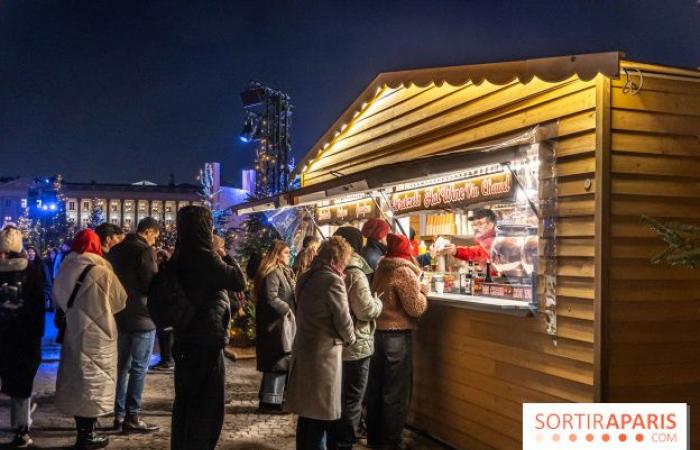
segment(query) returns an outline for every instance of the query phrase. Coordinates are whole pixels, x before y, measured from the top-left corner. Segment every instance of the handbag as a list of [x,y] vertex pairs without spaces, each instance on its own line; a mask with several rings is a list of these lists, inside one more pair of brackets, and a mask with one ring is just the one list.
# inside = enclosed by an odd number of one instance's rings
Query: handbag
[[66,313],[73,305],[80,288],[89,272],[95,265],[87,265],[83,270],[79,276],[68,300],[65,313],[61,309],[57,309],[54,321],[58,331],[56,339],[56,343],[61,344],[63,343],[67,326]]
[[284,353],[291,353],[293,346],[294,340],[296,333],[296,323],[294,315],[291,310],[284,315],[282,323],[282,348]]

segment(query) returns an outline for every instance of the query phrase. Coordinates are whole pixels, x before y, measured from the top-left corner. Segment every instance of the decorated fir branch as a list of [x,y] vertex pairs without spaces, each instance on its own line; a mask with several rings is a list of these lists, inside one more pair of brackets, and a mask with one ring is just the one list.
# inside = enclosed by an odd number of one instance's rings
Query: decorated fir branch
[[662,222],[644,215],[641,220],[654,231],[668,246],[664,251],[652,258],[652,263],[657,264],[664,264],[694,268],[700,267],[700,226],[675,222]]

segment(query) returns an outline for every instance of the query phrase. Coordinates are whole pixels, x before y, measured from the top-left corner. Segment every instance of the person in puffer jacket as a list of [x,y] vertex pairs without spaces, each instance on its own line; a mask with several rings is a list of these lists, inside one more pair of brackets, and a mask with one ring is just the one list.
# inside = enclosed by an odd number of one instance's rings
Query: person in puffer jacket
[[353,249],[353,254],[345,270],[345,282],[350,309],[353,320],[356,339],[354,344],[343,348],[342,403],[342,414],[338,430],[337,450],[351,449],[353,444],[357,441],[362,410],[362,403],[366,390],[369,372],[370,358],[374,351],[374,334],[376,326],[376,320],[382,312],[382,301],[372,294],[367,276],[374,271],[360,254],[362,246],[362,233],[357,228],[346,226],[338,229],[334,235],[343,237]]
[[[60,411],[75,418],[78,434],[75,449],[80,450],[103,448],[108,445],[109,438],[95,434],[97,417],[113,412],[117,373],[117,347],[118,331],[114,315],[126,307],[127,294],[108,261],[102,257],[102,247],[98,235],[89,228],[78,233],[72,243],[71,250],[64,259],[53,285],[52,298],[58,308],[65,312],[66,326],[56,384],[55,405]],[[88,267],[84,280],[79,284],[80,277]],[[73,304],[68,304],[77,285]]]
[[387,238],[387,255],[381,260],[372,280],[372,290],[381,296],[384,308],[377,322],[377,330],[375,338],[375,352],[371,358],[367,400],[367,439],[369,447],[390,448],[400,448],[401,436],[407,417],[411,392],[412,368],[412,330],[417,326],[417,322],[427,309],[426,287],[419,282],[420,270],[415,263],[410,242],[406,236],[390,233]]
[[35,258],[33,262],[28,257],[28,252],[22,248],[22,232],[8,224],[0,233],[0,392],[9,396],[11,400],[9,409],[11,426],[15,432],[14,440],[9,444],[8,448],[25,448],[31,446],[30,428],[32,423],[31,410],[33,382],[41,361],[41,343],[44,332],[44,286],[41,259]]

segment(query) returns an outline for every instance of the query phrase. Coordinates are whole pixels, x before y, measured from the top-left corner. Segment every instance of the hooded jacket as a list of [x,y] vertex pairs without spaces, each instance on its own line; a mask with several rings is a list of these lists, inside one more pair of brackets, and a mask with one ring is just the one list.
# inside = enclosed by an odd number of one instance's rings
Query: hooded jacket
[[121,332],[143,332],[155,330],[155,325],[150,317],[147,305],[147,297],[150,284],[158,269],[154,251],[143,238],[136,234],[128,234],[122,242],[113,247],[106,257],[112,265],[115,272],[127,293],[127,301],[126,308],[116,316],[118,327]]
[[[113,412],[114,406],[117,370],[117,342],[118,332],[114,315],[125,308],[127,295],[108,261],[100,256],[90,252],[81,253],[71,252],[65,257],[58,276],[53,285],[52,296],[56,305],[66,312],[66,333],[64,338],[56,385],[55,405],[68,416],[95,417]],[[88,264],[94,266],[88,273],[76,296],[72,307],[68,310],[67,305],[78,278]]]
[[374,352],[374,334],[376,326],[376,320],[382,312],[382,301],[372,294],[368,280],[368,275],[372,274],[372,269],[364,259],[354,251],[351,259],[345,270],[345,281],[349,305],[354,324],[356,340],[354,344],[343,349],[343,360],[347,361],[358,360],[371,356]]
[[227,290],[243,291],[245,287],[245,277],[237,266],[228,265],[214,252],[212,240],[213,220],[210,210],[197,206],[187,206],[178,211],[177,220],[178,238],[175,251],[171,263],[175,263],[179,280],[188,298],[198,310],[187,328],[174,331],[176,342],[208,346],[224,346],[228,342],[231,313]]
[[416,327],[417,319],[421,317],[428,308],[427,298],[418,278],[420,271],[412,262],[402,258],[394,257],[385,257],[380,261],[379,266],[373,277],[372,290],[380,296],[384,306],[382,313],[377,320],[377,330],[410,330]]
[[[0,356],[0,377],[2,392],[12,397],[27,398],[32,394],[33,381],[41,360],[41,338],[44,332],[44,297],[42,272],[38,260],[28,264],[27,253],[22,250],[20,240],[20,252],[8,255],[9,257],[0,258],[0,285],[7,283],[9,287],[21,282],[21,306],[14,310],[0,306]],[[0,304],[8,300],[4,296],[0,296]]]

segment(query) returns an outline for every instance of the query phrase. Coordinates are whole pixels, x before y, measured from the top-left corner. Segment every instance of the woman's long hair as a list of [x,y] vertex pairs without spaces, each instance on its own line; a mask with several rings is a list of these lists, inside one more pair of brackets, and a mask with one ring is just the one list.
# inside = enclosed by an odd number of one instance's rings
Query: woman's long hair
[[288,248],[288,245],[283,241],[279,240],[275,240],[262,259],[259,266],[254,279],[254,289],[255,295],[254,297],[256,301],[263,287],[265,278],[272,272],[283,264],[281,260],[281,255],[284,250]]
[[316,240],[309,242],[307,246],[302,249],[295,259],[294,263],[293,268],[294,273],[297,278],[310,267],[313,260],[317,254],[318,249],[320,245],[320,240],[316,239]]

